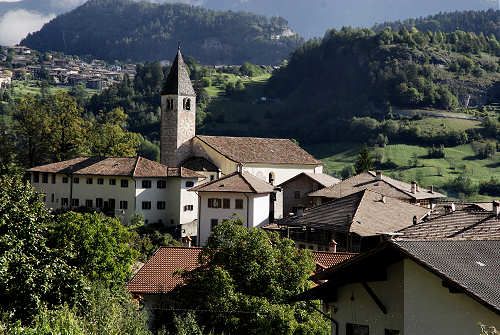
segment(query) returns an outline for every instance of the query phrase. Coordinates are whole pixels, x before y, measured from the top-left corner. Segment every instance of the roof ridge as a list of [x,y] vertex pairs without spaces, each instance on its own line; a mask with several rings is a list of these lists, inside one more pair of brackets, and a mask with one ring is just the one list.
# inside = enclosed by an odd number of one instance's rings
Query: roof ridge
[[136,173],[136,170],[139,163],[139,161],[141,157],[138,155],[137,154],[136,160],[132,174],[132,177],[135,177]]
[[246,179],[245,175],[249,173],[245,172],[241,171],[243,172],[237,172],[241,177],[243,180],[254,192],[259,193],[251,183]]

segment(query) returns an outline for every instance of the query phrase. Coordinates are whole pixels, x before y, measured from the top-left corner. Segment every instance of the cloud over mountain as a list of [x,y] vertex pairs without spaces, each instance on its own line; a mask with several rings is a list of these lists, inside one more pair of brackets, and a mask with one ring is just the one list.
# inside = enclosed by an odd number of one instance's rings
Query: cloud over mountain
[[37,31],[47,22],[54,18],[54,14],[45,15],[34,12],[32,12],[22,9],[9,11],[0,18],[0,45],[14,45],[20,42],[28,33]]

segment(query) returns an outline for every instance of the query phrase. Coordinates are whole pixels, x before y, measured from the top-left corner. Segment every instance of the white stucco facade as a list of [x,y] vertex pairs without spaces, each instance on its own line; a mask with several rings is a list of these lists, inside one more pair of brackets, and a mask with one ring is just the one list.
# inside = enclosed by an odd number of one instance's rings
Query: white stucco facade
[[[199,202],[199,216],[198,233],[200,246],[205,245],[213,227],[212,223],[215,219],[218,225],[225,220],[237,216],[243,221],[243,225],[248,228],[258,227],[268,223],[269,215],[269,194],[236,193],[226,192],[198,192]],[[221,199],[221,208],[209,208],[209,199]],[[241,200],[243,205],[241,209],[236,208],[236,200]],[[229,200],[229,208],[223,208],[224,199]]]
[[461,335],[480,334],[479,322],[500,328],[500,316],[467,295],[463,293],[452,293],[442,285],[442,279],[427,270],[410,259],[404,259],[387,267],[387,280],[367,283],[386,308],[388,314],[384,314],[360,283],[355,283],[342,286],[337,290],[337,301],[329,303],[332,318],[338,323],[338,335],[346,335],[347,323],[363,326],[368,326],[368,334],[373,335],[386,335],[386,330],[399,331],[399,335],[429,334],[452,335]]

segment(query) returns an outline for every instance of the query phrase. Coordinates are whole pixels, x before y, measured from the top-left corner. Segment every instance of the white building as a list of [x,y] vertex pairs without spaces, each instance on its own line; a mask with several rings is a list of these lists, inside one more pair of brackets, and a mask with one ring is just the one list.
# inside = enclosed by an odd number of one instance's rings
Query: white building
[[191,191],[197,193],[199,198],[199,205],[198,238],[200,245],[205,245],[210,234],[214,227],[226,220],[236,217],[241,219],[244,226],[248,228],[261,227],[269,223],[269,214],[270,194],[274,191],[274,187],[249,173],[245,172],[236,172],[219,179],[192,188]]
[[33,186],[45,194],[44,201],[49,208],[53,209],[85,207],[99,210],[109,215],[116,216],[128,222],[134,214],[142,214],[146,223],[158,223],[166,225],[185,225],[191,223],[197,219],[198,198],[193,193],[187,191],[190,187],[196,186],[204,176],[185,168],[169,168],[159,163],[140,157],[101,158],[93,157],[81,157],[74,159],[32,168],[28,170]]

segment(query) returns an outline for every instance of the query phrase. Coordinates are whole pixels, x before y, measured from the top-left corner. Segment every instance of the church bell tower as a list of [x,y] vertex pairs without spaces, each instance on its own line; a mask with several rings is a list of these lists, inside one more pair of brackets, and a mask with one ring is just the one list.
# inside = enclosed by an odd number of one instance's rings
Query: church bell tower
[[196,115],[196,95],[189,77],[179,46],[176,57],[161,91],[161,108],[160,151],[161,163],[171,167],[176,167],[192,155],[192,140],[195,135]]

